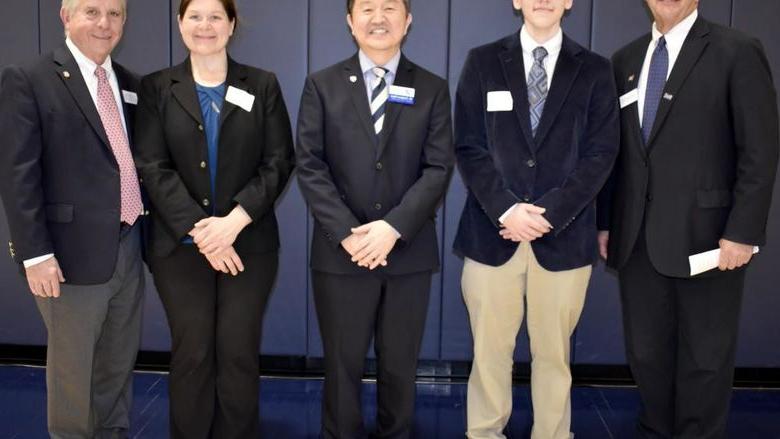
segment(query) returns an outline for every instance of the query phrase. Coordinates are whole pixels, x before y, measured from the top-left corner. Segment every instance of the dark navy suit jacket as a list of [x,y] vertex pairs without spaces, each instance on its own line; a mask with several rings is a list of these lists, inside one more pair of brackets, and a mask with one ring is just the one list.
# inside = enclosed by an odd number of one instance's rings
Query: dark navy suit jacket
[[[459,170],[468,189],[468,194],[454,245],[456,253],[488,265],[499,266],[508,261],[519,245],[500,236],[499,217],[515,203],[530,203],[546,208],[545,217],[554,227],[550,233],[532,242],[535,257],[544,268],[551,271],[562,271],[592,264],[597,256],[595,199],[609,174],[618,152],[619,143],[618,104],[615,85],[609,61],[583,48],[564,35],[561,51],[554,72],[543,114],[535,138],[531,131],[523,55],[519,34],[515,33],[498,41],[472,50],[469,54],[460,79],[456,100],[455,117],[456,150]],[[511,91],[514,103],[513,111],[487,112],[487,94],[492,91]]]

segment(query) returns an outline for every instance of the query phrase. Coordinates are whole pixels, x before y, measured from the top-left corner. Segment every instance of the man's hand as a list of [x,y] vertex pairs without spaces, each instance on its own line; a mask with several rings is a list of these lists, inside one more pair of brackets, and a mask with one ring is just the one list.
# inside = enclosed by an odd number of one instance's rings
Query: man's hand
[[60,283],[65,282],[63,274],[55,257],[51,258],[29,267],[25,268],[26,277],[30,289],[33,294],[40,297],[51,297],[58,298],[60,295]]
[[503,229],[499,232],[502,238],[516,242],[530,242],[541,237],[552,229],[552,226],[542,215],[547,209],[530,204],[524,203],[519,203],[514,208],[509,215],[503,222]]
[[206,254],[205,256],[208,261],[215,270],[218,271],[235,276],[244,271],[243,263],[233,247],[231,246],[222,252]]
[[386,261],[387,256],[394,246],[398,238],[397,231],[384,220],[378,220],[352,229],[353,236],[356,235],[360,238],[356,251],[352,255],[352,261],[362,267],[366,267],[372,270],[380,265],[384,266],[388,265]]
[[362,242],[364,235],[358,235],[354,233],[341,241],[341,245],[347,252],[351,257],[355,255],[360,248],[362,248]]
[[604,260],[606,260],[608,256],[609,231],[599,231],[597,237],[599,249],[599,253]]
[[189,233],[200,252],[206,255],[214,253],[222,253],[232,246],[239,233],[253,221],[240,205],[231,211],[231,213],[224,217],[210,217],[202,220],[195,224],[193,229]]
[[754,246],[752,245],[738,243],[724,239],[719,240],[720,252],[719,268],[721,271],[732,270],[740,267],[748,263],[752,257]]

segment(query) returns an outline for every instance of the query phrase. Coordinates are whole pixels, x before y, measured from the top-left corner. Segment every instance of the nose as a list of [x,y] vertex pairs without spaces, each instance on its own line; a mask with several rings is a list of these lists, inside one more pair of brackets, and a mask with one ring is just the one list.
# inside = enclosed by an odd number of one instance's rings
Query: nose
[[108,14],[102,14],[99,19],[97,23],[98,27],[104,29],[109,27],[109,19]]

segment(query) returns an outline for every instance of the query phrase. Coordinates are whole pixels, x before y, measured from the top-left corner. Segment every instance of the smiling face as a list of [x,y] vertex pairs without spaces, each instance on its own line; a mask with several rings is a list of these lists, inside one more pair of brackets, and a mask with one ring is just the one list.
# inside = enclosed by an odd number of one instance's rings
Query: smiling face
[[412,17],[402,0],[356,0],[346,20],[359,47],[372,59],[376,57],[383,58],[390,57],[398,51],[412,21]]
[[98,65],[103,64],[121,39],[126,16],[125,11],[125,3],[121,0],[80,0],[72,7],[63,7],[60,11],[60,16],[64,26],[66,34],[82,53]]
[[222,3],[217,0],[192,0],[183,15],[178,16],[179,26],[184,44],[192,54],[205,56],[224,52],[235,27],[235,20],[230,19]]
[[563,16],[566,11],[572,8],[573,4],[573,0],[513,0],[514,8],[522,11],[525,25],[530,34],[537,40],[539,35],[548,38],[552,36],[558,31]]
[[645,0],[651,11],[658,28],[661,33],[666,33],[696,10],[698,6],[699,0]]

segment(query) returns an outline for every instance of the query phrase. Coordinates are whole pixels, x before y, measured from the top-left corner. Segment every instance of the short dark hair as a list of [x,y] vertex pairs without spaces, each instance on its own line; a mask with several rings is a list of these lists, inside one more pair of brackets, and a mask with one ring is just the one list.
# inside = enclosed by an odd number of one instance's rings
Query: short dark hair
[[[234,22],[236,29],[238,26],[238,19],[237,8],[235,0],[219,0],[223,7],[229,20]],[[192,0],[181,0],[178,11],[178,15],[183,18]]]
[[[355,0],[347,0],[347,14],[351,14],[353,8],[355,3]],[[407,13],[411,12],[411,5],[410,7],[411,0],[403,0],[403,3],[406,9]]]

